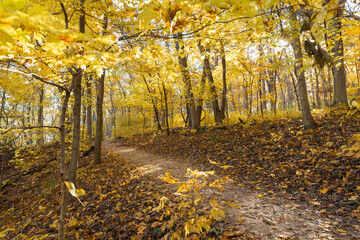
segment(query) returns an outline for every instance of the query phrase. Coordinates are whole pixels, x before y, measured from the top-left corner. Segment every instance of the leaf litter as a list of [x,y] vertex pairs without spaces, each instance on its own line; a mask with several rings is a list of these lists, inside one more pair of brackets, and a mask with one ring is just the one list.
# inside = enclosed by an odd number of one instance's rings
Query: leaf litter
[[[165,229],[161,226],[170,219],[162,218],[160,212],[154,211],[165,197],[168,203],[174,207],[181,202],[176,194],[176,187],[165,182],[161,176],[172,181],[184,180],[188,168],[197,169],[200,174],[213,171],[219,179],[226,177],[231,180],[225,184],[221,192],[213,192],[204,197],[216,197],[225,209],[226,217],[212,225],[206,239],[314,239],[358,239],[360,230],[359,222],[360,211],[358,195],[360,187],[359,160],[352,154],[348,154],[352,146],[351,137],[357,133],[360,124],[357,118],[343,120],[339,118],[327,116],[319,120],[320,128],[306,132],[302,129],[300,119],[290,120],[284,119],[253,124],[248,126],[235,125],[226,129],[210,129],[201,133],[182,134],[176,133],[167,137],[148,135],[106,142],[103,157],[103,165],[93,168],[91,164],[91,156],[82,158],[78,172],[79,179],[74,190],[81,189],[78,195],[85,207],[75,198],[70,199],[69,210],[66,220],[67,239],[169,239],[177,228],[184,228],[186,222],[178,221],[176,227]],[[16,169],[7,177],[12,180],[1,191],[2,201],[0,208],[0,237],[4,239],[56,239],[60,200],[59,177],[56,161],[49,161],[57,150],[53,147],[43,151],[42,158],[38,157],[26,175],[21,169]],[[186,239],[199,239],[199,235],[191,234]],[[210,211],[207,205],[199,207],[203,212]],[[25,161],[33,158],[32,154],[26,154]]]

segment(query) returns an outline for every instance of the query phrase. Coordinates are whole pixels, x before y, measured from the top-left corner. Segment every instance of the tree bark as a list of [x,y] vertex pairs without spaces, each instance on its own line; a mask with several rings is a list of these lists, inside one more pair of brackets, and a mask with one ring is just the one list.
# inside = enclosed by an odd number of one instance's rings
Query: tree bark
[[87,103],[86,110],[86,116],[87,136],[89,140],[92,138],[92,100],[92,77],[90,74],[89,78],[86,83],[87,96],[87,100],[86,105]]
[[[98,81],[97,87],[97,91],[96,112],[96,124],[95,143],[94,156],[94,160],[93,165],[97,165],[101,164],[101,152],[103,136],[103,108],[104,90],[104,86],[106,70],[104,68],[102,74],[100,77]],[[105,35],[106,31],[107,31],[108,21],[107,15],[105,15],[104,18],[102,35]]]
[[303,65],[303,56],[301,48],[300,38],[298,29],[295,28],[296,14],[294,10],[292,10],[291,19],[292,17],[292,27],[294,36],[291,43],[294,52],[295,60],[295,64],[294,68],[296,76],[298,80],[299,94],[301,106],[302,116],[304,127],[306,129],[316,128],[316,123],[312,116],[309,103],[307,90],[305,77]]
[[334,60],[332,68],[333,77],[334,81],[334,101],[333,105],[338,107],[339,106],[348,106],[347,92],[346,85],[346,75],[344,63],[344,50],[342,36],[342,28],[341,19],[343,14],[344,8],[345,0],[338,0],[336,4],[338,8],[337,13],[331,21],[330,24],[331,29],[333,32],[330,39],[334,39],[334,43],[332,45],[331,51]]
[[170,133],[169,127],[168,110],[168,101],[167,92],[164,81],[161,81],[164,94],[165,110],[165,119],[166,133],[167,137]]
[[178,55],[178,61],[179,65],[182,75],[182,79],[185,85],[185,97],[187,108],[189,112],[189,122],[191,122],[191,126],[190,124],[191,129],[195,129],[199,131],[200,125],[197,120],[196,122],[197,117],[194,98],[193,94],[192,87],[189,70],[187,64],[187,57],[184,50],[184,46],[182,41],[183,37],[182,38],[182,33],[178,33],[176,36],[177,39],[176,44],[176,48]]
[[196,114],[197,118],[196,120],[200,126],[201,121],[201,117],[203,109],[203,96],[205,88],[206,76],[206,70],[204,65],[203,67],[202,74],[200,84],[200,94],[197,106],[196,107]]
[[69,194],[64,182],[68,177],[66,171],[66,126],[65,128],[66,120],[66,114],[70,97],[70,94],[72,90],[72,85],[69,90],[65,92],[65,95],[62,102],[60,121],[60,168],[61,190],[61,194],[62,198],[61,205],[58,227],[58,236],[59,240],[63,240],[65,239],[64,228],[65,220],[67,209],[67,203],[69,195]]
[[317,108],[320,109],[321,107],[320,93],[319,80],[319,73],[315,67],[315,84],[316,92],[315,96],[316,98]]
[[158,131],[162,131],[161,125],[160,123],[159,112],[157,107],[156,102],[154,98],[153,93],[145,77],[143,77],[143,79],[145,83],[149,94],[150,94],[150,98],[153,106],[155,116],[157,124],[157,127]]
[[[204,58],[204,63],[206,74],[209,84],[210,87],[211,101],[213,109],[215,123],[217,124],[221,124],[222,120],[221,114],[219,106],[218,98],[214,80],[212,73],[209,57],[207,54],[209,53],[209,49],[207,49]],[[200,46],[200,50],[202,47],[203,46]],[[200,51],[203,53],[204,53],[204,51]]]
[[96,165],[101,164],[101,150],[103,134],[103,107],[104,89],[105,73],[105,69],[98,81],[97,87],[97,91],[96,112],[96,128],[95,141],[94,160],[93,164]]
[[79,157],[81,135],[80,137],[81,131],[81,86],[83,71],[82,69],[77,69],[73,76],[74,86],[74,94],[73,117],[73,135],[72,148],[71,157],[69,165],[69,181],[74,183],[75,185],[76,183],[76,174]]
[[[43,107],[44,95],[44,86],[40,86],[42,87],[39,90],[39,102],[38,119],[38,126],[43,126],[43,113],[44,105]],[[39,135],[38,144],[43,144],[44,142],[44,136],[42,131],[40,129],[38,133]]]
[[221,103],[220,112],[221,118],[223,121],[226,117],[225,111],[226,112],[228,108],[227,97],[227,84],[226,79],[227,79],[226,75],[227,71],[226,64],[226,58],[224,46],[225,45],[221,44],[221,48],[220,52],[221,56],[222,72],[222,76],[223,88],[221,96]]

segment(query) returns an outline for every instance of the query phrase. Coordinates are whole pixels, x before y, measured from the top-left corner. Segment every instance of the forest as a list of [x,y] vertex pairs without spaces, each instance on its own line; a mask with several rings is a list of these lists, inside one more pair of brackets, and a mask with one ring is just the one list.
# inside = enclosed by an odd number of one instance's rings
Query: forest
[[360,239],[360,234],[360,120],[360,3],[355,0],[33,0],[0,0],[0,239],[319,239]]

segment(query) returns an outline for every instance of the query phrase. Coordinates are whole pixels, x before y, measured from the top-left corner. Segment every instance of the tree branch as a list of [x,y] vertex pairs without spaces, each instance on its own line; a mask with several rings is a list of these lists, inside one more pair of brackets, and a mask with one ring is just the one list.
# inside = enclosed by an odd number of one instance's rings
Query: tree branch
[[7,129],[6,131],[0,132],[0,136],[1,135],[5,134],[13,130],[28,130],[32,129],[45,128],[56,129],[60,130],[60,127],[56,126],[27,126],[23,127],[15,127]]

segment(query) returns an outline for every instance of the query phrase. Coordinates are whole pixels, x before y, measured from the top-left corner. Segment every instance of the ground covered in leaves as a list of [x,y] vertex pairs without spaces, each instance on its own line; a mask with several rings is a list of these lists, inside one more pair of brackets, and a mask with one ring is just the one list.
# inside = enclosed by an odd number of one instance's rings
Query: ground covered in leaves
[[[86,190],[86,195],[81,198],[85,207],[75,198],[71,199],[66,222],[67,239],[169,239],[175,233],[184,229],[185,221],[201,212],[210,212],[209,206],[198,204],[196,212],[180,212],[181,200],[175,193],[176,187],[163,181],[157,174],[150,174],[149,168],[140,167],[138,164],[163,163],[164,171],[190,167],[215,171],[218,175],[227,176],[234,180],[232,190],[223,192],[223,200],[245,197],[247,192],[261,200],[264,206],[269,206],[273,203],[287,205],[295,210],[304,206],[310,209],[309,213],[318,213],[308,218],[327,218],[324,232],[331,232],[332,239],[356,239],[360,234],[359,228],[360,212],[359,202],[360,182],[360,163],[357,154],[359,150],[357,134],[360,126],[359,117],[356,112],[348,116],[325,115],[317,118],[319,125],[318,129],[306,131],[301,127],[301,119],[281,119],[259,122],[253,121],[228,127],[210,128],[196,133],[186,130],[179,130],[169,136],[161,135],[144,135],[126,139],[122,138],[105,145],[102,165],[94,167],[91,164],[92,155],[80,158],[77,187]],[[57,151],[59,146],[54,145],[41,148],[31,148],[17,152],[17,157],[6,167],[0,194],[0,239],[55,239],[57,232],[57,220],[59,216],[60,196]],[[208,234],[189,234],[186,239],[267,239],[237,229],[229,223],[219,220],[212,223]],[[261,221],[275,230],[279,227],[277,223],[286,222],[287,215],[282,219],[276,218],[282,213],[275,213],[271,209]],[[241,210],[244,215],[238,218],[237,225],[245,225],[255,219],[255,215],[244,216],[253,211],[252,205],[248,205]],[[164,196],[170,215],[158,210]],[[275,235],[282,239],[295,239],[300,230],[293,231],[291,235]],[[312,239],[330,239],[325,237],[319,237],[315,231]],[[131,152],[129,146],[144,150],[147,154],[138,150]],[[179,158],[181,162],[172,163],[172,158]],[[254,210],[258,211],[268,210],[262,207]],[[172,221],[172,216],[179,216],[176,221]],[[278,233],[285,232],[281,228]]]
[[213,169],[231,177],[240,186],[249,187],[257,191],[260,197],[266,196],[271,198],[282,197],[297,202],[307,204],[325,217],[332,220],[332,228],[339,234],[339,238],[346,238],[348,232],[354,232],[358,237],[359,231],[360,209],[359,205],[360,183],[360,158],[355,154],[359,151],[357,134],[360,128],[359,114],[355,112],[350,112],[341,115],[327,114],[317,118],[320,127],[306,131],[302,128],[301,119],[280,119],[272,121],[256,122],[250,122],[229,127],[207,129],[195,134],[185,130],[174,133],[169,136],[159,135],[136,136],[122,141],[129,146],[136,146],[149,152],[170,156],[186,158],[208,169]]
[[[159,178],[147,173],[146,169],[140,167],[116,154],[109,152],[103,152],[103,164],[95,167],[91,165],[92,155],[81,158],[79,165],[77,188],[85,189],[86,195],[80,198],[85,207],[75,198],[71,199],[66,220],[66,239],[169,239],[179,228],[183,233],[184,225],[183,219],[179,218],[169,226],[170,215],[180,215],[176,207],[180,200],[173,194],[176,189],[171,185]],[[49,146],[44,148],[29,148],[18,153],[16,160],[8,166],[5,184],[1,187],[0,220],[0,239],[57,239],[57,226],[60,209],[60,189],[57,158],[58,146]],[[218,239],[225,229],[225,223],[219,224],[214,223],[204,239]],[[157,210],[164,195],[167,199],[166,203],[173,211],[166,214],[161,209]],[[187,239],[199,239],[200,235],[190,234]],[[240,239],[252,239],[247,234],[241,233]],[[209,210],[206,205],[203,210]]]

